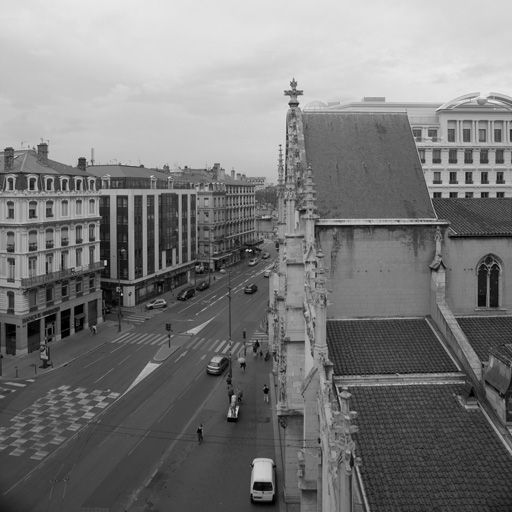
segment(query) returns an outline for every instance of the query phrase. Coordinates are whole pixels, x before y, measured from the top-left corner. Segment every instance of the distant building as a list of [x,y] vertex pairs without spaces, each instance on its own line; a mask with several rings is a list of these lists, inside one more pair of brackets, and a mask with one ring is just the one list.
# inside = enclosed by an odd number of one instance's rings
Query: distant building
[[91,325],[102,322],[100,275],[101,269],[99,233],[99,194],[96,177],[86,172],[85,158],[80,158],[76,168],[48,159],[48,143],[40,143],[35,150],[6,148],[0,155],[0,221],[2,228],[0,247],[0,341],[7,354],[18,354],[39,350],[40,344],[67,337]]
[[247,181],[252,184],[254,184],[256,192],[258,190],[264,189],[266,186],[266,178],[264,177],[247,177]]
[[193,185],[176,180],[168,173],[151,169],[121,165],[97,165],[88,167],[88,171],[99,178],[100,184],[101,244],[101,259],[104,263],[102,282],[105,301],[115,305],[120,298],[122,306],[132,306],[188,282],[197,257],[196,191]]
[[400,112],[407,113],[431,197],[469,198],[474,197],[512,197],[512,98],[503,94],[495,93],[483,96],[478,93],[470,93],[444,103],[404,102],[388,102],[382,97],[368,97],[359,102],[340,104],[327,104],[316,101],[306,106],[305,112],[321,111],[332,112],[371,112],[380,113]]

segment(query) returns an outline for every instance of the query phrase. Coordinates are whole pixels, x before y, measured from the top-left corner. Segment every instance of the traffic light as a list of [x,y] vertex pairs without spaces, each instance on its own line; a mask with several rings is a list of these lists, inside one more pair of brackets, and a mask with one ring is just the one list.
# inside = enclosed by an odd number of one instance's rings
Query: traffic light
[[166,330],[170,332],[172,329],[171,323],[166,323]]

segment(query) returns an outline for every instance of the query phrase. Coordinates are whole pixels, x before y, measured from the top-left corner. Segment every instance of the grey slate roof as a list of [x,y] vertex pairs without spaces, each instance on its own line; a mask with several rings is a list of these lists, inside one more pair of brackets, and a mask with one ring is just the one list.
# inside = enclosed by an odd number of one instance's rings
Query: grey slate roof
[[456,396],[464,393],[464,385],[430,385],[350,387],[351,399],[350,408],[358,413],[356,421],[360,431],[355,435],[357,454],[363,459],[360,468],[371,512],[510,512],[512,508],[512,487],[509,482],[512,472],[512,457],[504,447],[480,410],[467,410],[458,403]]
[[469,342],[482,362],[488,361],[490,349],[512,342],[512,316],[491,316],[485,317],[481,317],[456,317],[457,321],[468,339]]
[[450,221],[450,236],[512,236],[512,198],[438,198],[434,198],[433,201],[434,208],[439,218]]
[[321,218],[344,219],[358,218],[369,219],[374,218],[383,219],[398,218],[403,219],[436,218],[429,195],[408,119],[405,113],[318,112],[308,111],[302,113],[307,164],[312,166],[313,178],[317,194],[318,212]]
[[357,375],[431,373],[456,372],[457,368],[440,343],[425,319],[393,319],[389,320],[327,320],[327,341],[330,358],[334,365],[334,374],[342,376]]

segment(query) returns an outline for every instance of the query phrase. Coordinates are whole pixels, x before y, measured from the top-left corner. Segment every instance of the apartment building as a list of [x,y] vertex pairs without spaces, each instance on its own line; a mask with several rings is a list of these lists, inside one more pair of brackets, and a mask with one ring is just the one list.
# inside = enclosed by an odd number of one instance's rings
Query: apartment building
[[153,169],[123,165],[97,165],[88,167],[89,173],[99,178],[100,184],[101,244],[101,259],[103,263],[102,284],[105,303],[133,306],[154,296],[173,289],[188,282],[197,257],[196,195],[194,185],[177,180],[167,173]]
[[305,111],[325,110],[335,112],[349,111],[360,112],[403,112],[407,113],[418,151],[431,197],[473,198],[471,197],[512,197],[512,98],[498,93],[491,93],[484,96],[479,93],[470,93],[444,103],[422,103],[388,102],[382,97],[365,97],[362,101],[344,104],[327,104],[316,101],[306,106]]
[[0,153],[0,228],[0,344],[7,354],[18,354],[39,350],[40,344],[67,337],[88,326],[102,321],[101,310],[99,224],[99,194],[96,178],[86,172],[86,158],[80,158],[76,168],[48,159],[48,143],[40,143],[36,149],[15,150],[10,146]]

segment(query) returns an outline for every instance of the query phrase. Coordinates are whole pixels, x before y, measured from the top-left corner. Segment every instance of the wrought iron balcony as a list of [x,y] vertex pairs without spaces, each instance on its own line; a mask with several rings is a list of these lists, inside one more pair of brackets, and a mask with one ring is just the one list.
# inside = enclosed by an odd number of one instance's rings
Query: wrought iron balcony
[[54,241],[52,240],[47,240],[46,243],[46,248],[49,249],[54,247]]
[[77,238],[76,240],[76,244],[81,244],[83,241],[83,239],[81,238]]
[[6,246],[7,252],[14,252],[15,250],[15,245],[13,244],[7,244],[7,248]]
[[29,288],[46,284],[58,280],[67,279],[88,273],[101,270],[103,269],[103,262],[98,262],[85,266],[67,269],[36,276],[21,279],[21,288]]
[[36,251],[38,247],[37,243],[35,242],[33,243],[29,243],[29,251]]
[[69,243],[69,239],[65,238],[61,240],[61,246],[67,246]]

